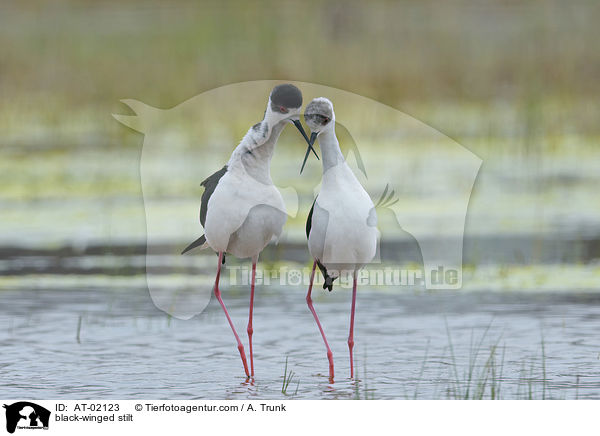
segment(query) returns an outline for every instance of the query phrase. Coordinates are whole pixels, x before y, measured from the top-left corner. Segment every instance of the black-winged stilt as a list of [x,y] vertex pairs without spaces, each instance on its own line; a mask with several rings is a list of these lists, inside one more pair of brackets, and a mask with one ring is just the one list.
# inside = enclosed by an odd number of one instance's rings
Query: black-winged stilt
[[[341,152],[335,132],[335,116],[332,103],[327,98],[317,98],[310,102],[305,109],[305,120],[312,133],[310,139],[309,148],[318,137],[321,150],[323,171],[321,190],[314,202],[307,220],[306,227],[309,250],[314,260],[306,300],[325,343],[329,365],[329,379],[333,383],[334,371],[333,357],[324,332],[312,303],[311,295],[316,266],[320,269],[325,279],[323,288],[332,290],[334,280],[342,274],[351,274],[353,279],[353,288],[348,343],[350,359],[350,377],[354,378],[353,363],[354,327],[358,271],[375,257],[378,236],[377,219],[374,204],[346,162]],[[304,163],[308,156],[309,147]]]
[[[284,84],[275,87],[271,92],[263,120],[251,127],[233,152],[226,166],[201,182],[205,189],[201,199],[200,218],[205,234],[185,248],[182,254],[196,247],[210,247],[219,255],[214,288],[214,293],[224,312],[235,337],[247,378],[254,375],[252,339],[253,331],[252,323],[256,265],[260,253],[273,237],[279,237],[286,219],[284,202],[280,193],[273,183],[270,176],[270,162],[278,139],[284,127],[289,123],[294,123],[308,144],[309,140],[299,120],[302,97],[300,90],[291,84]],[[252,258],[251,290],[247,331],[249,340],[250,373],[248,369],[244,348],[221,297],[219,286],[219,280],[225,253],[241,258]]]

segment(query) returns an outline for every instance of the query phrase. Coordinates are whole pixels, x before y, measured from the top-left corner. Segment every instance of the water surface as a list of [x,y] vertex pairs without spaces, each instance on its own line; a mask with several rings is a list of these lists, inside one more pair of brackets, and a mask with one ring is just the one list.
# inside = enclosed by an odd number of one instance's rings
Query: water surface
[[[358,382],[349,381],[347,342],[350,292],[339,288],[332,293],[318,289],[314,295],[315,305],[332,346],[336,368],[336,383],[328,384],[325,349],[306,304],[302,287],[258,287],[255,307],[254,338],[256,377],[254,383],[246,382],[233,336],[220,308],[214,298],[203,313],[190,321],[171,319],[154,307],[144,287],[127,288],[97,287],[77,289],[7,290],[0,293],[0,366],[2,370],[0,396],[9,398],[100,399],[128,398],[195,399],[297,398],[302,399],[404,398],[439,399],[473,396],[479,388],[486,399],[492,396],[491,385],[499,398],[600,398],[600,294],[592,292],[442,292],[358,290],[355,348]],[[245,345],[248,302],[246,293],[223,290],[224,298]],[[285,396],[281,391],[286,357],[293,377]],[[468,384],[469,362],[474,362],[471,380]]]

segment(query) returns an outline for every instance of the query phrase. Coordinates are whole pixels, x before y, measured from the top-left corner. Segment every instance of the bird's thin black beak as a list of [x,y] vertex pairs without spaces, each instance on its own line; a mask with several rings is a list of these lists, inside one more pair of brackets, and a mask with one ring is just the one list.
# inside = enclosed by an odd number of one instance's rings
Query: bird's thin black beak
[[317,138],[318,134],[317,132],[312,132],[311,135],[310,139],[307,138],[308,146],[304,159],[300,172],[301,174],[304,168],[310,152],[312,150],[316,157],[319,159],[313,147],[313,145]]
[[309,149],[314,153],[315,157],[319,160],[319,157],[316,152],[312,146],[314,142],[313,140],[312,144],[306,133],[300,121],[298,120],[293,120],[294,125],[295,125],[302,135],[309,146]]
[[302,167],[301,172],[301,174],[309,154],[311,150],[317,159],[320,160],[319,157],[313,147],[313,145],[314,141],[311,142],[306,133],[300,121],[298,120],[292,120],[294,124],[300,132],[304,138],[308,146]]
[[307,143],[309,143],[309,139],[300,121],[296,119],[297,120],[292,120],[293,123],[300,132],[304,138]]

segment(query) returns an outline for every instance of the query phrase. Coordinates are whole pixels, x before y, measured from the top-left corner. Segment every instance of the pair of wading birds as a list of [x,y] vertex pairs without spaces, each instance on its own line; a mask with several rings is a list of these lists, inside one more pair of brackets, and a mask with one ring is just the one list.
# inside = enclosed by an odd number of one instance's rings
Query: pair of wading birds
[[[332,103],[327,98],[316,98],[307,105],[304,113],[305,121],[311,131],[310,139],[306,134],[299,119],[303,96],[298,88],[290,84],[281,84],[271,91],[263,120],[251,127],[233,153],[227,165],[202,182],[205,189],[201,201],[200,218],[205,234],[188,246],[183,253],[197,247],[211,248],[218,253],[218,263],[214,288],[215,296],[223,309],[235,337],[247,377],[254,376],[252,340],[253,330],[252,323],[256,265],[260,253],[273,237],[281,234],[286,218],[284,200],[270,178],[270,162],[279,136],[287,123],[294,123],[308,144],[302,167],[303,168],[311,151],[318,157],[312,146],[318,137],[322,154],[323,173],[321,190],[313,204],[306,223],[309,250],[314,261],[306,300],[325,343],[329,365],[329,380],[333,383],[334,369],[332,353],[312,303],[311,294],[316,266],[320,268],[325,280],[323,287],[332,290],[333,281],[342,274],[353,274],[353,289],[348,343],[350,358],[350,377],[354,378],[353,363],[353,333],[358,271],[375,257],[378,233],[376,226],[377,219],[373,203],[345,161],[335,134],[335,116]],[[250,368],[249,372],[244,348],[221,297],[219,279],[226,252],[239,258],[252,258],[251,291],[247,331],[249,340]]]

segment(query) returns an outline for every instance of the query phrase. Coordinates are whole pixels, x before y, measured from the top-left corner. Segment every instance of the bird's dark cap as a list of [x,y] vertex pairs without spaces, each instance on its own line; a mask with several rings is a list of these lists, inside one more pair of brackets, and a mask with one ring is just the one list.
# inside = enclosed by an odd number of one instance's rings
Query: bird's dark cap
[[302,95],[300,90],[295,86],[291,84],[282,84],[282,85],[275,86],[271,92],[270,98],[273,105],[286,107],[287,108],[298,108],[302,106]]

